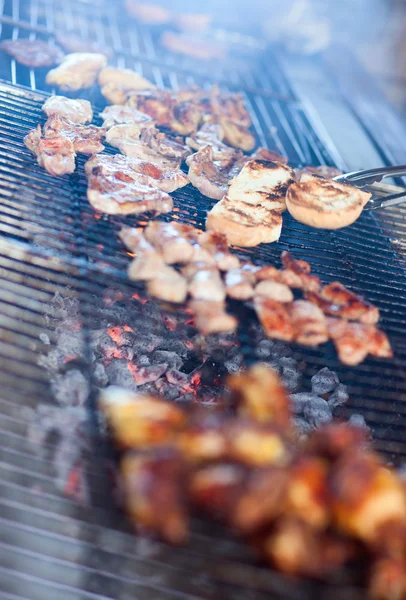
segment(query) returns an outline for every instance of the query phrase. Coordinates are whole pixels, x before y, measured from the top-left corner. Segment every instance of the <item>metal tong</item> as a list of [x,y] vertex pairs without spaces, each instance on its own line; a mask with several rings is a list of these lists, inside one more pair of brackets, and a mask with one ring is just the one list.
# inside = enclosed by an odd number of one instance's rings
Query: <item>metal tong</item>
[[[371,186],[376,183],[380,182],[387,177],[393,177],[406,176],[406,165],[401,166],[385,167],[352,172],[335,177],[334,180],[338,182],[351,185],[360,188],[367,186]],[[381,196],[376,197],[372,197],[363,210],[374,210],[391,206],[395,206],[402,203],[406,202],[406,187],[403,191],[399,191]],[[372,193],[375,188],[371,188]],[[380,193],[382,193],[382,189],[379,189]]]

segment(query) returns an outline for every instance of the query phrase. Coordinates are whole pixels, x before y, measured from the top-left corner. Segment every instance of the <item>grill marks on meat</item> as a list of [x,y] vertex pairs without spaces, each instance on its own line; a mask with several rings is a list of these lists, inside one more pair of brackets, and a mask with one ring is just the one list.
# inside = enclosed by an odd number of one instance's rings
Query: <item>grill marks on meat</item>
[[104,151],[104,146],[101,142],[105,135],[105,129],[91,125],[80,125],[72,122],[68,119],[58,114],[51,114],[44,126],[44,136],[47,138],[63,136],[71,140],[76,152],[89,155],[98,153]]
[[90,87],[96,82],[97,76],[100,70],[107,65],[107,59],[103,54],[93,53],[74,53],[66,55],[58,67],[48,72],[46,79],[46,83],[51,86],[58,86],[61,90],[68,91],[76,91],[80,89],[85,89]]
[[145,529],[173,543],[184,543],[189,531],[189,516],[194,508],[230,527],[258,551],[274,567],[290,575],[322,577],[356,558],[357,564],[367,561],[372,591],[384,600],[404,597],[404,573],[406,549],[406,513],[405,492],[401,477],[381,461],[359,428],[341,424],[326,425],[310,433],[308,440],[299,446],[292,443],[295,435],[290,400],[276,373],[264,365],[258,365],[239,375],[230,377],[227,382],[230,395],[227,401],[234,412],[181,409],[166,401],[114,388],[102,391],[101,405],[107,417],[116,446],[122,451],[120,470],[128,514],[135,527]]
[[76,153],[72,141],[63,135],[49,138],[42,137],[41,125],[38,125],[36,129],[30,131],[24,138],[24,143],[31,152],[35,154],[39,165],[44,168],[47,172],[53,176],[57,176],[74,173],[75,167],[75,161]]
[[10,55],[19,63],[29,67],[48,67],[59,63],[64,59],[64,54],[62,50],[56,46],[53,46],[41,40],[18,39],[16,40],[11,39],[0,42],[0,49]]
[[86,100],[65,98],[64,96],[52,96],[47,99],[42,107],[42,109],[49,118],[52,114],[56,114],[67,119],[73,123],[83,125],[92,121],[93,117],[93,111],[90,102]]
[[190,181],[202,194],[212,199],[220,200],[224,197],[228,190],[229,183],[235,174],[240,170],[239,161],[240,156],[235,154],[231,160],[223,161],[222,162],[214,160],[214,152],[212,146],[205,146],[188,158],[189,171],[188,173]]

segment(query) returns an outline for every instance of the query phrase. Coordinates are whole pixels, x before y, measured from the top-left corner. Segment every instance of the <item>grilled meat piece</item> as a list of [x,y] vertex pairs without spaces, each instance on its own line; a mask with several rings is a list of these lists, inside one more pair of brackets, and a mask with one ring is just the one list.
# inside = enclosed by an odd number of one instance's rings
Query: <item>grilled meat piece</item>
[[101,88],[101,92],[108,102],[115,105],[123,105],[127,100],[129,93],[141,90],[152,89],[156,87],[153,83],[144,78],[136,72],[129,69],[125,69],[112,67],[105,67],[100,72],[98,78],[98,82]]
[[145,238],[142,229],[124,227],[119,233],[120,238],[128,249],[137,255],[135,259],[130,264],[128,268],[128,275],[131,280],[147,281],[154,278],[157,273],[166,265],[162,256]]
[[108,130],[112,128],[113,126],[123,124],[134,124],[140,127],[149,127],[154,125],[154,122],[149,115],[147,115],[129,106],[117,105],[106,106],[100,116],[104,119],[103,127]]
[[192,298],[196,300],[202,300],[218,302],[224,301],[226,296],[224,285],[222,281],[217,267],[212,265],[208,265],[205,263],[190,263],[182,268],[182,274],[188,279],[188,291]]
[[105,134],[105,129],[91,125],[79,125],[62,116],[55,114],[51,114],[44,126],[44,137],[49,138],[63,136],[71,140],[76,152],[89,155],[96,154],[104,150],[104,146],[101,142]]
[[295,335],[295,331],[289,311],[283,303],[257,294],[254,298],[254,306],[259,320],[266,334],[269,338],[287,341],[292,341]]
[[103,45],[88,39],[85,39],[80,35],[70,33],[66,34],[60,33],[56,35],[56,42],[66,51],[70,53],[99,53],[104,55],[108,58],[113,57],[113,51],[104,44]]
[[227,295],[231,298],[244,301],[250,299],[254,294],[254,290],[253,285],[255,281],[255,276],[248,271],[240,268],[228,270],[225,274],[224,281],[226,288]]
[[380,316],[378,308],[374,306],[346,288],[346,287],[337,281],[323,287],[319,293],[311,292],[307,292],[305,295],[307,299],[316,304],[322,309],[325,314],[342,318],[346,320],[355,320],[370,324],[376,324],[379,320]]
[[52,175],[56,176],[73,173],[75,169],[75,161],[76,153],[72,141],[63,135],[50,138],[46,138],[42,137],[42,132],[39,124],[36,129],[30,131],[24,138],[24,143],[31,152],[35,154],[39,165]]
[[283,251],[281,257],[282,263],[285,268],[285,271],[280,271],[284,283],[290,287],[297,288],[307,291],[318,291],[321,287],[320,279],[316,276],[311,274],[311,270],[310,266],[306,261],[294,259],[290,252],[286,251]]
[[375,600],[403,600],[406,596],[406,559],[395,557],[379,557],[373,564],[370,570],[371,574],[369,589],[370,596]]
[[58,86],[61,90],[68,91],[76,91],[80,89],[85,89],[91,87],[96,81],[98,73],[107,63],[107,59],[103,54],[93,53],[74,53],[66,55],[58,67],[48,72],[46,79],[46,83],[51,86]]
[[276,162],[284,164],[288,164],[288,158],[274,151],[268,150],[270,149],[260,147],[251,155],[251,159],[258,160],[262,160],[272,162]]
[[117,169],[132,176],[136,173],[150,177],[158,188],[168,193],[172,192],[188,184],[189,181],[187,177],[182,171],[175,167],[171,168],[161,167],[152,162],[139,159],[135,157],[128,157],[120,155],[98,155],[93,157],[85,164],[85,169],[86,173],[96,172],[108,175],[114,174]]
[[352,186],[335,181],[311,176],[303,173],[299,182],[290,186],[287,193],[286,200],[288,210],[295,219],[305,224],[316,228],[337,229],[350,225],[358,219],[371,196],[371,194]]
[[155,128],[149,127],[151,128],[144,128],[141,132],[141,140],[150,148],[158,154],[162,155],[172,160],[181,160],[187,157],[190,152],[187,146],[184,145],[181,138],[174,138],[166,135]]
[[159,535],[170,543],[179,544],[186,540],[188,533],[188,519],[184,486],[186,474],[178,452],[172,448],[161,447],[154,451],[141,454],[127,453],[121,461],[120,470],[126,508],[130,518],[136,528],[143,529]]
[[240,125],[247,128],[252,124],[251,118],[245,106],[243,95],[232,92],[222,92],[215,84],[206,95],[200,99],[200,103],[207,118],[216,122],[220,122],[223,119]]
[[284,303],[288,303],[292,302],[294,298],[292,292],[288,286],[284,284],[274,280],[270,279],[266,279],[258,283],[255,288],[255,296],[262,296],[269,299],[280,302]]
[[199,38],[190,34],[176,33],[168,30],[161,35],[160,42],[162,46],[172,52],[178,53],[202,60],[221,60],[225,58],[226,54],[226,49],[224,45],[217,42],[207,41],[203,38]]
[[226,163],[214,160],[214,155],[212,146],[204,146],[188,159],[189,170],[188,174],[191,182],[201,193],[210,198],[220,200],[224,197],[229,188],[229,183],[232,178],[240,169],[237,161],[231,160]]
[[374,325],[347,321],[333,318],[327,318],[328,333],[334,343],[341,362],[348,365],[356,365],[363,361],[368,354],[383,358],[391,358],[393,354],[389,341],[386,335]]
[[328,333],[326,319],[323,313],[318,306],[307,301],[303,300],[298,300],[293,302],[290,311],[291,322],[295,332],[294,337],[295,341],[303,345],[316,346],[328,341]]
[[65,98],[64,96],[52,96],[47,99],[42,107],[42,109],[48,117],[55,113],[69,120],[70,122],[83,125],[92,121],[93,117],[93,111],[90,102],[86,100]]
[[170,11],[161,5],[148,2],[144,2],[137,0],[126,0],[125,4],[126,6],[127,12],[141,22],[152,25],[163,25],[170,22],[172,15]]
[[222,271],[238,268],[240,266],[240,262],[238,258],[229,251],[226,238],[223,234],[209,231],[200,234],[198,240],[200,246],[211,254],[214,258],[218,267]]
[[58,46],[53,46],[41,40],[19,39],[3,40],[0,44],[0,50],[7,53],[19,63],[29,67],[48,67],[59,63],[64,59],[64,54]]
[[329,514],[330,508],[328,482],[328,463],[324,460],[318,457],[310,457],[305,455],[300,457],[294,461],[290,471],[285,502],[285,508],[286,512],[317,530],[324,530],[329,524],[330,515]]
[[247,152],[251,151],[256,146],[256,140],[254,134],[250,132],[246,126],[224,119],[220,119],[220,124],[224,132],[224,142],[229,145],[235,148],[239,148]]
[[147,285],[147,289],[150,294],[155,297],[168,302],[178,303],[182,303],[185,301],[187,294],[187,284],[186,279],[173,268],[168,266],[165,266],[155,273],[153,278],[148,281]]
[[115,386],[110,386],[102,390],[100,397],[100,406],[107,419],[114,436],[114,440],[117,446],[122,449],[131,449],[149,447],[169,442],[174,436],[175,432],[179,431],[184,426],[186,419],[185,414],[173,404],[162,401],[152,396],[141,395]]
[[161,252],[166,264],[184,263],[190,261],[193,257],[193,243],[197,236],[197,231],[192,226],[174,221],[168,223],[156,221],[151,221],[144,231],[145,238]]
[[298,175],[300,176],[304,173],[308,174],[313,175],[327,179],[332,179],[335,177],[342,175],[342,171],[334,167],[323,165],[314,167],[308,166],[303,169],[298,170]]
[[174,101],[171,94],[168,90],[158,89],[129,93],[126,104],[131,107],[136,109],[150,116],[158,126],[168,127],[172,119]]
[[152,211],[156,214],[169,213],[173,207],[172,198],[158,188],[150,177],[134,173],[133,175],[118,170],[112,174],[107,175],[91,173],[88,177],[87,197],[89,202],[96,210],[109,214],[139,214]]
[[170,123],[170,129],[179,135],[186,136],[194,134],[198,128],[201,118],[201,110],[198,105],[190,101],[183,101],[176,100],[173,109],[173,117]]
[[198,330],[202,332],[204,335],[208,335],[212,333],[226,333],[235,331],[237,327],[237,319],[225,312],[225,303],[223,302],[199,300],[193,300],[188,305],[195,315],[195,324]]
[[206,146],[210,146],[213,154],[213,160],[218,161],[233,161],[242,156],[242,154],[236,154],[236,150],[228,146],[222,142],[224,135],[221,125],[217,123],[205,122],[199,130],[193,135],[186,138],[186,142],[188,146],[196,151],[200,150]]

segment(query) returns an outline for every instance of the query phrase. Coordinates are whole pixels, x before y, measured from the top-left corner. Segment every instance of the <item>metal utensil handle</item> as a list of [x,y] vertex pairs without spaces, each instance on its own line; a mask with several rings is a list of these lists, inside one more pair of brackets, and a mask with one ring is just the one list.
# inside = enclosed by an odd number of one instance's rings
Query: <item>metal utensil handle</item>
[[404,192],[394,193],[383,197],[370,200],[367,204],[364,209],[366,211],[370,211],[397,205],[401,204],[406,202],[406,189]]
[[406,165],[402,165],[400,166],[384,167],[372,169],[353,172],[338,176],[333,179],[339,182],[346,183],[358,186],[372,185],[372,184],[380,181],[384,178],[389,177],[406,176]]

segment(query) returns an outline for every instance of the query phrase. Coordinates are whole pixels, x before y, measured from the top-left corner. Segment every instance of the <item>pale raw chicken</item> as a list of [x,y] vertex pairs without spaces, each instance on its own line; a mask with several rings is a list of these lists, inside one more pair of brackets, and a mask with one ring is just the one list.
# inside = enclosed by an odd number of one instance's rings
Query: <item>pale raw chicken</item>
[[74,91],[89,88],[96,82],[99,71],[107,65],[107,59],[103,54],[93,53],[73,53],[66,56],[58,67],[48,72],[46,79],[46,83],[51,86],[56,86],[65,91]]
[[42,108],[42,109],[48,117],[55,113],[63,117],[76,124],[83,124],[90,123],[93,118],[93,112],[92,107],[89,101],[80,99],[72,99],[61,96],[52,96],[47,99]]

